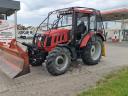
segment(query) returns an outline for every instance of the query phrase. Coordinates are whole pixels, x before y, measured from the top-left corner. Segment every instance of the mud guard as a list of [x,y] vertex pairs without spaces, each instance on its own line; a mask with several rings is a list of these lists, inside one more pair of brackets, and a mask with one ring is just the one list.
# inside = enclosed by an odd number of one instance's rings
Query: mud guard
[[[90,39],[94,34],[94,32],[91,32],[88,34],[81,40],[80,47],[81,48],[85,47]],[[106,54],[105,43],[104,43],[102,49],[102,56],[106,56]],[[96,35],[101,37],[104,42],[106,40],[101,36],[102,35],[97,34]]]
[[90,39],[94,34],[94,32],[91,32],[89,33],[85,36],[84,37],[81,41],[80,44],[80,48],[85,47]]

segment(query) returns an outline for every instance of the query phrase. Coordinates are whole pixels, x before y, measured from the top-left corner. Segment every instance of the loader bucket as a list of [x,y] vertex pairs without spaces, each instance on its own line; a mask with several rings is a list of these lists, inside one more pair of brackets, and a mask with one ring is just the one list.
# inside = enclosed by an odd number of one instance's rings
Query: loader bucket
[[17,45],[16,40],[12,40],[12,41],[9,45],[8,47],[6,44],[6,46],[2,44],[0,44],[0,71],[1,71],[11,78],[15,78],[26,74],[30,72],[29,62],[28,60],[28,56],[27,52],[23,51],[22,48],[21,48]]

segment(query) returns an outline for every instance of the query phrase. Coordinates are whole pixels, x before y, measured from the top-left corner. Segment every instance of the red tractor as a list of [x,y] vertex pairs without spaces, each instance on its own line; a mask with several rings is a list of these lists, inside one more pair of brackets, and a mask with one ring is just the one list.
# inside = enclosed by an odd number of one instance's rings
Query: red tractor
[[[104,46],[103,42],[105,41],[104,36],[104,29],[102,19],[100,12],[100,11],[91,8],[77,7],[73,7],[69,8],[65,8],[50,12],[47,17],[40,25],[33,39],[33,43],[29,44],[23,43],[23,45],[27,46],[28,50],[29,59],[29,63],[33,66],[37,66],[42,64],[44,61],[46,65],[46,68],[50,74],[55,75],[59,75],[63,74],[67,71],[70,66],[71,62],[80,58],[83,60],[84,64],[91,65],[98,64],[101,58],[104,54]],[[37,34],[41,31],[43,31],[43,33],[39,34]]]

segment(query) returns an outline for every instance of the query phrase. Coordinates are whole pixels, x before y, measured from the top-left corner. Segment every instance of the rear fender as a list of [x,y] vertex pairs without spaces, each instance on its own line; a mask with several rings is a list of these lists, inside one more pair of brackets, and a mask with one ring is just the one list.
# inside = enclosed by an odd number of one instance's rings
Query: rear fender
[[105,41],[105,39],[102,34],[98,33],[95,34],[94,32],[90,32],[89,34],[85,35],[83,39],[82,39],[80,44],[80,48],[85,47],[90,39],[90,37],[91,39],[93,35],[99,36],[102,40],[103,41]]
[[89,33],[83,37],[83,38],[80,43],[80,48],[81,48],[85,47],[90,39],[94,34],[94,32],[91,32]]
[[[102,40],[103,41],[105,41],[104,37],[100,34],[99,33],[95,34],[93,33],[95,32],[91,32],[85,36],[81,41],[80,46],[80,48],[82,48],[86,46],[88,42],[92,37],[93,36],[95,35],[100,37]],[[102,51],[102,56],[106,56],[105,44],[103,42]]]

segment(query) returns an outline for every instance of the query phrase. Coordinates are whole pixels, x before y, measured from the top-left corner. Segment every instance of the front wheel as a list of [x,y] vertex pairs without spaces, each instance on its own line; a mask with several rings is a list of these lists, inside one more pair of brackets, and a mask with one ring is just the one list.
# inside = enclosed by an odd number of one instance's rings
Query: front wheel
[[97,36],[95,38],[95,41],[91,42],[93,41],[89,40],[85,48],[83,48],[82,57],[82,61],[83,59],[84,64],[91,65],[99,64],[97,63],[100,61],[102,54],[102,50],[103,42],[101,38]]
[[55,76],[63,74],[67,71],[70,65],[71,61],[71,56],[70,52],[67,48],[63,47],[57,47],[52,51],[50,52],[46,58],[46,67],[48,71],[50,74]]

